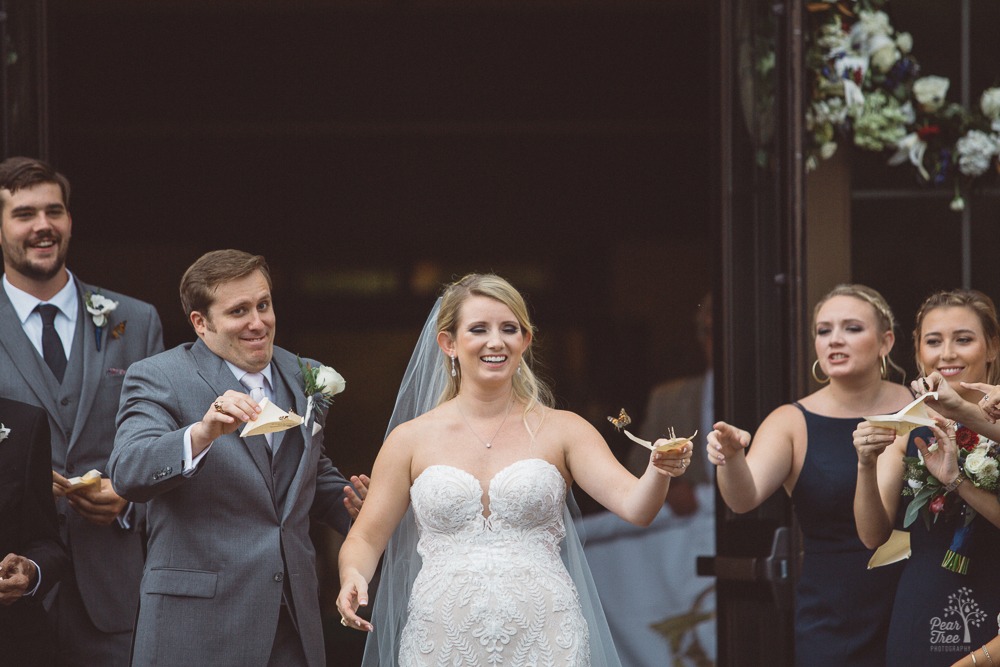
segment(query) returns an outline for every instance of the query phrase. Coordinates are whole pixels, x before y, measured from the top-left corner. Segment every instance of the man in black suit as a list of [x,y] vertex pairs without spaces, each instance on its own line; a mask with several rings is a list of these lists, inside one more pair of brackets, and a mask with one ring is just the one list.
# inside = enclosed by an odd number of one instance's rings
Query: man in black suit
[[70,561],[60,539],[52,490],[50,435],[47,415],[43,409],[0,397],[0,554],[5,554],[0,564],[0,662],[29,666],[51,665],[54,660],[54,646],[41,600],[61,577]]

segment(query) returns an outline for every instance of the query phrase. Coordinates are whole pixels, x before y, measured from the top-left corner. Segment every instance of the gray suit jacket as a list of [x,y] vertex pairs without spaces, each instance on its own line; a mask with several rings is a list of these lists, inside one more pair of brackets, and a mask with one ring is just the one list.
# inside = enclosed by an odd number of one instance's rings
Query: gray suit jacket
[[[189,426],[200,420],[214,399],[229,389],[246,392],[220,358],[199,339],[133,365],[126,376],[118,419],[119,429],[109,467],[115,489],[126,498],[147,503],[149,538],[133,652],[133,665],[189,664],[242,667],[267,664],[283,595],[296,622],[310,666],[323,667],[325,663],[314,549],[308,532],[311,514],[345,534],[351,521],[342,503],[346,481],[324,453],[322,429],[314,437],[310,423],[284,432],[276,460],[298,441],[299,457],[285,489],[272,475],[263,436],[240,438],[240,430],[215,440],[192,476],[182,475],[183,435]],[[276,346],[272,362],[276,385],[281,382],[293,398],[295,413],[305,416],[307,398],[296,356]],[[324,426],[325,414],[315,420]]]
[[[105,470],[115,437],[115,419],[124,373],[133,362],[163,350],[161,322],[155,309],[149,304],[114,292],[77,281],[81,308],[65,380],[60,386],[23,330],[5,291],[0,287],[0,385],[0,394],[41,407],[48,413],[52,440],[52,468],[68,477],[80,475],[92,469]],[[94,526],[70,508],[64,498],[56,503],[62,538],[71,553],[73,571],[85,606],[93,624],[103,632],[128,632],[134,622],[143,557],[142,533],[143,509],[136,506],[132,531],[123,530],[119,525]],[[93,323],[82,302],[85,292],[97,292],[120,303],[102,333],[101,348],[98,352]],[[111,331],[125,321],[125,331],[113,338]]]

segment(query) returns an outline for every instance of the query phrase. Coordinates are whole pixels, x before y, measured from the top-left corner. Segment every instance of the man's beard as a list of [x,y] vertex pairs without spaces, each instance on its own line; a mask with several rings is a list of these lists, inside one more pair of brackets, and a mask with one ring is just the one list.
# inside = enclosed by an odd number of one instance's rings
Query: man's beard
[[6,270],[13,270],[32,280],[42,282],[52,279],[63,270],[68,250],[68,243],[64,243],[62,237],[47,236],[41,239],[34,239],[31,243],[36,243],[41,240],[50,239],[54,241],[58,249],[55,263],[40,266],[28,260],[26,252],[22,246],[16,255],[10,251],[8,244],[3,244],[3,256]]

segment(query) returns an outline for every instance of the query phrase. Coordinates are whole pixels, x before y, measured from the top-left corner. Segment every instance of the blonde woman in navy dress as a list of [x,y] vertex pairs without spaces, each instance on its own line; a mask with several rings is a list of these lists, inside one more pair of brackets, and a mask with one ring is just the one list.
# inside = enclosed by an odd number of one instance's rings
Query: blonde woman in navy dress
[[796,666],[841,665],[855,667],[884,667],[885,638],[899,567],[866,569],[873,551],[858,540],[852,509],[858,457],[851,445],[852,433],[863,415],[893,413],[913,400],[909,389],[886,380],[894,338],[894,318],[881,294],[863,285],[839,285],[815,306],[813,330],[817,359],[812,372],[826,386],[796,402],[778,407],[764,420],[751,442],[751,434],[720,421],[708,438],[709,460],[717,466],[717,478],[723,499],[737,513],[752,511],[781,487],[789,496],[802,529],[804,558],[796,590],[795,621]]

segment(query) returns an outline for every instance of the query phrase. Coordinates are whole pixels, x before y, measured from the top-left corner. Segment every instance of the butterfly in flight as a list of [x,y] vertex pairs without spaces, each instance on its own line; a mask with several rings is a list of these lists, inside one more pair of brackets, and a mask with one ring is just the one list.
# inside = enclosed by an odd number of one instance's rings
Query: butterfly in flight
[[612,423],[614,427],[620,431],[625,427],[631,424],[632,420],[625,410],[624,407],[617,418],[613,417],[607,417],[608,421]]

